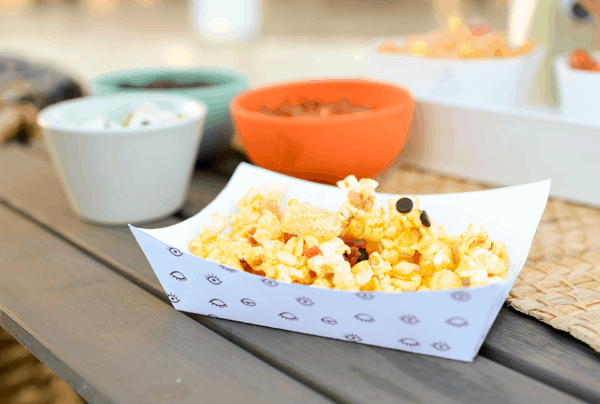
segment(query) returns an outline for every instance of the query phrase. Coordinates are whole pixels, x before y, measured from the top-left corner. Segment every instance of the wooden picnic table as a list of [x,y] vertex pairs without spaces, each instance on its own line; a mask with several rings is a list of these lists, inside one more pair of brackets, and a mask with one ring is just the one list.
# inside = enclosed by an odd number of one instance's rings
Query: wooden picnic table
[[[0,151],[0,325],[69,385],[88,403],[462,403],[600,403],[600,355],[582,342],[507,306],[502,309],[474,362],[466,363],[263,327],[175,311],[127,226],[99,226],[80,220],[70,207],[43,145],[38,141],[28,146],[5,146]],[[199,211],[217,195],[229,179],[226,172],[195,172],[186,206],[175,215],[143,227],[163,227],[174,224]]]

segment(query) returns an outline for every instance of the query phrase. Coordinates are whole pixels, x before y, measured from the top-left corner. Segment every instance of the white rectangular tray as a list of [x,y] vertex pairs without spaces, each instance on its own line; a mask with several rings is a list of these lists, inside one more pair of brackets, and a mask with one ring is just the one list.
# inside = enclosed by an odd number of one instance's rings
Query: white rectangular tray
[[420,96],[417,100],[414,119],[408,143],[399,160],[413,164],[429,170],[501,185],[515,185],[547,179],[552,179],[551,195],[578,202],[600,206],[600,186],[596,176],[600,171],[600,123],[581,123],[549,108],[511,108],[498,105],[466,105],[447,97]]

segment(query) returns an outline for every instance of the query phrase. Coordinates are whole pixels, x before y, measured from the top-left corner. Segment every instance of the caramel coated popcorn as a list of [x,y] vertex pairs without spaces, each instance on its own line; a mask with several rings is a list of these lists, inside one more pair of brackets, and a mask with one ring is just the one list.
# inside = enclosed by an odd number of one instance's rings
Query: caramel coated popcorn
[[[216,214],[212,215],[210,224],[203,225],[203,231],[189,242],[190,252],[200,257],[244,271],[278,280],[340,290],[391,292],[452,289],[474,286],[481,286],[507,279],[508,257],[506,247],[502,242],[490,240],[487,231],[479,225],[471,224],[464,233],[452,236],[446,234],[442,226],[436,226],[432,218],[421,208],[417,196],[400,196],[389,200],[387,211],[375,198],[376,181],[349,176],[337,185],[347,193],[338,211],[334,212],[292,199],[283,210],[280,202],[284,191],[284,184],[266,184],[261,187],[250,189],[238,202],[239,212],[231,214],[228,219]],[[231,228],[231,232],[225,233],[227,225]]]

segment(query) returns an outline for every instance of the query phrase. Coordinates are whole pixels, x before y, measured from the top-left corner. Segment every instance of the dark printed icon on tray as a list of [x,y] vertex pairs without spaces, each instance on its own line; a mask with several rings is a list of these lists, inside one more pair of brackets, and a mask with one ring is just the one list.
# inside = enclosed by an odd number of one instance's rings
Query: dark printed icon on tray
[[237,270],[226,266],[224,265],[219,265],[220,268],[228,272],[233,273],[237,272]]
[[218,277],[212,274],[210,274],[205,277],[207,281],[214,285],[220,285],[222,282]]
[[365,313],[361,313],[354,316],[355,319],[360,321],[363,322],[370,323],[375,321],[375,319],[370,315]]
[[467,301],[471,299],[471,295],[468,293],[464,291],[456,291],[452,293],[451,292],[451,297],[455,300],[461,302]]
[[274,287],[278,285],[278,282],[272,279],[265,278],[261,280],[265,285],[272,287]]
[[179,303],[180,301],[180,300],[176,295],[172,293],[168,293],[168,297],[171,302],[174,303]]
[[412,338],[403,338],[398,341],[404,345],[412,347],[420,346],[420,343],[416,340]]
[[357,292],[356,294],[358,298],[362,299],[363,300],[371,300],[375,297],[373,293],[367,292]]
[[446,323],[452,326],[456,327],[460,327],[467,326],[468,324],[467,320],[461,317],[453,317],[446,320]]
[[256,303],[252,300],[247,298],[243,298],[242,300],[241,298],[241,303],[247,306],[254,307],[252,306],[256,306]]
[[177,249],[173,247],[168,247],[168,251],[172,254],[177,257],[179,257],[183,255],[183,252],[178,249]]
[[187,279],[180,271],[174,271],[170,273],[170,276],[173,277],[173,278],[183,282],[184,281],[188,280]]
[[344,336],[347,340],[355,342],[362,342],[362,338],[357,335],[352,333],[347,333],[349,334],[344,334]]
[[321,321],[328,325],[336,325],[337,323],[338,322],[334,319],[330,317],[325,317],[321,319]]
[[209,303],[219,308],[226,308],[228,307],[226,303],[219,299],[213,299],[209,301]]
[[296,300],[299,303],[305,306],[310,306],[314,305],[314,302],[310,299],[306,297],[302,296],[303,297],[297,297]]
[[436,342],[430,345],[437,350],[442,351],[446,351],[450,350],[450,346],[447,344],[443,342]]
[[412,315],[404,315],[400,317],[400,320],[407,324],[412,325],[414,325],[420,322],[420,321],[416,316]]
[[291,321],[295,321],[299,320],[294,314],[287,312],[283,312],[278,315],[282,318]]

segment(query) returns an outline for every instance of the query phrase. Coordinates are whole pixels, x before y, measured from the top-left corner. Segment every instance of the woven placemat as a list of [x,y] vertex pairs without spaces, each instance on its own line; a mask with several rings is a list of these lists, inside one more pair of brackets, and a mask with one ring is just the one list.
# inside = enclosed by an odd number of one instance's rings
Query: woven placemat
[[[506,301],[517,310],[532,316],[558,329],[565,331],[600,352],[600,209],[571,203],[550,198],[534,239],[526,265],[520,274]],[[493,188],[479,183],[466,181],[426,172],[407,165],[393,167],[377,179],[380,183],[379,192],[403,194],[431,194],[476,191]]]

